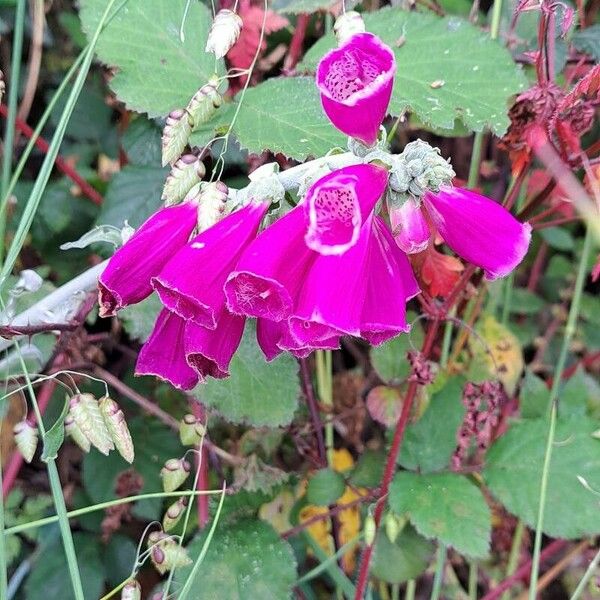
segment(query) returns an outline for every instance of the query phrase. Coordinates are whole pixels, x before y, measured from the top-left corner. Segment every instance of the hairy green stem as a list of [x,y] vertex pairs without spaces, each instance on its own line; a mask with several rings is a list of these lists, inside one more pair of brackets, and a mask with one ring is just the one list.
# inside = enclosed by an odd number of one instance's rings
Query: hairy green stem
[[440,542],[438,547],[435,572],[430,600],[439,600],[440,596],[443,579],[443,575],[446,559],[447,550],[445,544]]
[[591,227],[587,227],[575,283],[573,295],[560,351],[549,397],[550,413],[549,427],[544,459],[539,498],[539,505],[537,518],[529,593],[529,600],[535,600],[539,572],[542,535],[544,520],[545,505],[551,460],[555,434],[558,404],[558,395],[562,382],[562,378],[571,342],[576,329],[576,323],[579,315],[581,300],[592,243]]

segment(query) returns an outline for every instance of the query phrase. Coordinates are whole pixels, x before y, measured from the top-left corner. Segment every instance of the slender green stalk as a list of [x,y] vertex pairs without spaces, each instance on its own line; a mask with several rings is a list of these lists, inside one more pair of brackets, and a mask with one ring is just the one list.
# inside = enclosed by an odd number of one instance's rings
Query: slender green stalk
[[[7,568],[6,547],[4,535],[5,533],[5,524],[4,505],[3,498],[0,498],[0,535],[2,536],[0,539],[0,598],[8,598],[8,583]],[[2,458],[1,447],[0,449],[0,490],[3,490],[2,481]],[[4,421],[3,416],[0,420],[0,431]]]
[[[332,371],[332,354],[330,350],[316,350],[316,357],[317,387],[321,402],[329,408],[333,409]],[[325,445],[326,449],[328,466],[333,467],[334,447],[334,431],[331,414],[325,415]]]
[[549,397],[550,413],[550,419],[540,488],[538,513],[537,518],[529,593],[529,600],[535,600],[538,580],[542,535],[544,520],[545,505],[550,466],[555,434],[558,403],[558,394],[562,383],[562,379],[570,344],[576,329],[576,323],[579,315],[581,299],[586,275],[587,266],[592,246],[592,237],[591,228],[587,227],[574,288],[573,298],[571,304],[551,389]]
[[597,568],[600,563],[600,549],[594,557],[584,575],[577,586],[570,599],[571,600],[578,600],[583,592],[589,581],[595,573]]
[[110,591],[106,594],[99,599],[101,600],[108,600],[113,597],[127,585],[132,579],[133,578],[129,577],[123,581]]
[[[13,35],[10,78],[10,84],[8,96],[8,112],[4,140],[2,166],[2,175],[0,185],[0,197],[4,197],[11,174],[16,119],[18,107],[18,99],[24,27],[26,0],[18,0],[15,17],[15,25]],[[0,212],[0,263],[4,255],[4,241],[6,222],[6,213]]]
[[212,524],[206,539],[199,555],[193,566],[180,594],[178,597],[179,600],[185,600],[187,597],[191,589],[199,569],[203,561],[213,537],[219,520],[225,496],[226,484],[223,484],[220,501]]
[[478,566],[476,561],[472,560],[469,563],[468,593],[469,600],[477,600],[477,594],[478,572]]
[[[522,544],[525,527],[523,521],[519,520],[515,529],[508,560],[506,574],[506,578],[507,578],[513,575],[518,565],[518,561]],[[510,592],[507,591],[502,595],[501,600],[509,600],[510,596]]]
[[439,600],[440,596],[443,579],[443,575],[446,559],[446,546],[440,542],[438,547],[435,572],[434,576],[432,592],[431,593],[430,600]]
[[391,584],[391,600],[399,600],[400,598],[400,584]]
[[493,39],[498,39],[501,18],[502,6],[502,0],[494,0],[492,11],[492,17],[490,29],[490,37]]
[[[440,365],[442,369],[445,369],[448,363],[448,360],[450,351],[454,322],[450,319],[448,319],[445,324],[440,360]],[[449,314],[450,317],[454,317],[456,313],[455,307],[453,307]]]
[[416,580],[412,579],[407,582],[405,593],[405,600],[414,600],[416,591]]
[[0,274],[0,292],[4,285],[7,277],[11,272],[27,236],[44,191],[50,176],[69,121],[83,86],[94,56],[94,49],[102,29],[116,0],[108,0],[107,6],[90,42],[88,49],[83,60],[81,68],[72,88],[41,168],[25,207],[23,214],[13,238]]
[[467,185],[468,188],[472,188],[476,187],[478,182],[481,159],[483,140],[485,134],[484,131],[479,131],[474,134],[472,153],[469,170]]

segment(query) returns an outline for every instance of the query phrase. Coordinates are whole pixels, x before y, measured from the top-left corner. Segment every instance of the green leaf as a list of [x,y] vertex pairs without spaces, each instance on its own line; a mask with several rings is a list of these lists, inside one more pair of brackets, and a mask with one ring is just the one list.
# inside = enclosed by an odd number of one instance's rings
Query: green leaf
[[161,196],[162,190],[168,169],[135,166],[129,165],[113,177],[105,197],[100,214],[97,219],[98,224],[107,224],[122,228],[125,220],[133,227],[138,227],[162,205]]
[[571,41],[577,49],[593,57],[596,61],[600,61],[600,24],[596,24],[574,33]]
[[[266,523],[256,519],[243,519],[230,524],[219,523],[202,564],[192,585],[188,600],[215,600],[223,598],[224,590],[228,600],[268,599],[277,600],[291,598],[293,585],[296,579],[296,561],[290,545],[286,541],[282,540],[272,527]],[[188,545],[188,553],[192,560],[196,560],[207,535],[205,530]],[[175,589],[179,589],[186,580],[191,570],[191,566],[177,570],[175,577]]]
[[463,379],[455,377],[450,380],[442,389],[433,396],[428,407],[422,417],[415,423],[408,426],[406,432],[399,459],[399,464],[408,469],[426,472],[438,471],[447,467],[457,444],[456,434],[464,418],[465,410],[462,400]]
[[300,391],[297,363],[289,354],[282,354],[270,363],[266,362],[255,340],[255,325],[248,321],[241,344],[231,363],[229,378],[222,380],[210,380],[196,387],[195,394],[206,405],[216,409],[228,420],[235,423],[249,423],[255,426],[281,426],[290,423],[296,409]]
[[480,490],[464,476],[452,473],[429,474],[425,475],[406,472],[396,473],[390,489],[389,504],[392,510],[399,515],[406,514],[419,533],[428,538],[436,538],[465,555],[476,558],[483,558],[488,554],[491,532],[491,513]]
[[[72,600],[74,595],[69,582],[69,571],[61,540],[58,536],[49,544],[43,547],[43,551],[34,563],[25,585],[25,597],[29,600]],[[97,600],[102,594],[105,577],[103,566],[99,552],[100,545],[94,535],[82,533],[74,533],[73,539],[82,581],[85,582],[84,589],[85,600]]]
[[562,416],[584,416],[587,411],[588,389],[586,382],[586,377],[584,369],[579,367],[575,373],[565,382],[559,393],[559,414]]
[[316,86],[313,77],[282,77],[270,79],[250,89],[246,93],[234,127],[233,131],[241,146],[254,153],[259,153],[267,149],[301,161],[310,156],[318,157],[325,154],[334,147],[345,146],[347,138],[337,131],[327,119],[321,107]]
[[161,131],[155,123],[141,116],[133,120],[128,127],[122,139],[122,145],[127,157],[129,164],[137,166],[143,166],[160,168],[161,164]]
[[[184,27],[185,41],[181,41],[179,33],[187,0],[128,0],[127,4],[109,23],[100,36],[96,49],[100,61],[119,69],[111,81],[111,87],[119,98],[130,108],[139,112],[147,112],[151,117],[167,115],[172,109],[184,107],[199,87],[205,83],[214,72],[215,60],[213,55],[203,51],[212,19],[209,9],[201,2],[191,2]],[[89,35],[95,28],[106,5],[105,0],[82,0],[80,14],[84,30]],[[222,61],[218,61],[218,71],[222,71]]]
[[127,307],[119,312],[119,316],[128,335],[133,339],[143,343],[148,339],[153,329],[155,321],[163,307],[157,295],[152,293],[149,297],[138,303]]
[[568,231],[563,228],[557,227],[552,227],[540,230],[540,234],[547,244],[556,250],[565,251],[569,251],[573,250],[575,245],[573,237]]
[[[501,43],[490,39],[488,35],[459,17],[441,18],[428,14],[392,8],[386,8],[363,15],[367,30],[376,34],[394,49],[397,62],[397,71],[390,109],[391,114],[396,115],[407,109],[412,110],[423,121],[437,128],[452,129],[458,116],[470,130],[480,131],[487,126],[498,135],[502,135],[508,126],[507,107],[509,97],[525,89],[525,78]],[[335,45],[334,35],[328,35],[315,44],[307,53],[301,67],[314,69],[321,56]],[[444,81],[443,85],[435,90],[430,86],[433,81]],[[398,47],[397,41],[404,37],[404,43]]]
[[542,417],[547,413],[550,392],[544,381],[539,377],[530,371],[526,371],[521,388],[520,397],[520,408],[521,416],[528,419]]
[[416,578],[426,570],[432,558],[434,547],[432,543],[421,536],[410,525],[406,525],[393,544],[383,530],[380,530],[377,536],[375,546],[371,571],[374,576],[389,583],[401,583]]
[[312,13],[316,11],[330,9],[335,2],[332,0],[275,0],[272,5],[272,9],[281,14],[295,14]]
[[64,421],[69,409],[69,400],[67,399],[64,404],[64,406],[58,418],[49,430],[47,430],[43,441],[43,449],[41,458],[45,462],[57,458],[58,452],[64,441]]
[[318,471],[310,478],[307,488],[307,499],[310,504],[321,506],[327,506],[333,503],[342,496],[345,490],[345,482],[343,476],[339,473],[329,468],[325,468]]
[[360,456],[355,467],[350,477],[350,481],[354,486],[361,487],[373,488],[378,486],[383,476],[385,461],[387,456],[383,451],[377,450],[366,449]]
[[[598,516],[598,497],[583,487],[577,478],[581,475],[593,489],[600,489],[600,440],[592,438],[592,433],[598,429],[597,421],[587,418],[558,418],[555,441],[550,465],[543,532],[552,537],[572,539],[600,533],[600,520]],[[487,453],[484,479],[492,494],[510,511],[530,526],[535,527],[538,510],[541,479],[549,422],[544,418],[514,423],[509,431],[498,440]]]
[[[389,383],[398,382],[406,378],[410,373],[410,366],[407,360],[406,353],[410,350],[421,346],[423,338],[423,329],[418,325],[414,325],[409,335],[400,335],[379,346],[372,348],[370,353],[372,365],[379,376],[385,381]],[[407,321],[410,322],[414,315],[407,315]]]
[[[521,314],[530,315],[539,314],[545,307],[544,301],[534,293],[524,288],[514,288],[511,293],[511,296],[509,309],[512,314]],[[499,300],[499,306],[503,308],[505,299],[502,294]]]

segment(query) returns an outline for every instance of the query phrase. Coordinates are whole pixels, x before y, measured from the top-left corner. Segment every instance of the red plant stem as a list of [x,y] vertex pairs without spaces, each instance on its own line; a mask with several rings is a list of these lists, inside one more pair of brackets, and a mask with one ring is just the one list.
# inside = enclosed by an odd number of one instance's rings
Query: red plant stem
[[[16,479],[24,461],[22,455],[15,449],[10,458],[3,479],[2,492],[3,498],[6,498],[14,486]],[[43,384],[37,397],[40,413],[43,415],[48,405],[57,384],[54,380],[49,380]],[[35,422],[35,416],[32,410],[27,417],[30,422]]]
[[581,221],[581,216],[576,216],[574,217],[566,217],[558,219],[552,221],[538,222],[532,225],[532,230],[539,230],[558,226],[577,222]]
[[310,18],[310,14],[302,14],[297,17],[296,27],[289,46],[288,52],[283,67],[284,71],[288,71],[293,70],[300,58],[305,37]]
[[527,287],[528,291],[534,292],[540,280],[548,251],[548,244],[544,241],[540,246],[533,263]]
[[[205,444],[196,448],[202,453],[196,455],[196,464],[200,466],[200,471],[196,487],[196,491],[204,491],[208,490],[208,453]],[[204,528],[209,520],[209,495],[199,495],[197,501],[197,510],[199,527]],[[190,403],[193,414],[204,423],[206,423],[206,412],[204,407],[201,403],[190,397]]]
[[[504,580],[484,596],[480,600],[495,600],[501,596],[504,592],[508,590],[516,583],[520,580],[528,576],[530,572],[532,561],[530,557],[523,565],[516,570],[514,574]],[[554,540],[540,553],[540,563],[546,560],[556,554],[568,545],[567,540]]]
[[[84,179],[77,172],[64,158],[57,156],[55,160],[56,167],[65,175],[71,179],[81,190],[84,195],[98,205],[102,203],[103,199],[99,192]],[[16,120],[16,128],[22,133],[30,139],[34,138],[35,133],[33,129],[28,126],[25,122],[18,118]],[[50,145],[40,136],[35,138],[35,144],[42,152],[47,153]],[[6,118],[8,113],[6,105],[0,103],[0,115]]]

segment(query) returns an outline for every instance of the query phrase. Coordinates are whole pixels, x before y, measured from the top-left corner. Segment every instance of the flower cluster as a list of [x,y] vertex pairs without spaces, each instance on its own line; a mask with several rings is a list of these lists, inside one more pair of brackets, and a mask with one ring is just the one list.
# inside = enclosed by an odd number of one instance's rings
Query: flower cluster
[[[350,136],[356,164],[322,174],[307,187],[298,204],[267,227],[262,227],[275,195],[259,193],[270,186],[250,185],[242,207],[230,212],[221,205],[206,205],[208,194],[191,195],[179,205],[166,207],[151,217],[113,257],[99,280],[100,315],[108,316],[156,291],[164,307],[140,353],[135,373],[156,375],[183,389],[190,389],[208,376],[224,378],[241,338],[247,318],[256,318],[256,339],[268,361],[284,351],[303,358],[315,349],[338,349],[341,337],[350,334],[377,345],[407,330],[406,302],[420,292],[406,253],[421,251],[438,232],[454,251],[484,269],[488,278],[506,275],[524,258],[531,230],[494,202],[475,193],[450,187],[453,170],[434,150],[422,142],[409,144],[402,154],[391,157],[377,140],[391,97],[396,66],[393,51],[375,36],[351,25],[359,31],[343,37],[340,45],[320,60],[316,80],[324,110],[335,127]],[[379,211],[385,197],[391,230]],[[280,205],[283,190],[276,193]],[[219,187],[224,201],[227,194]]]

